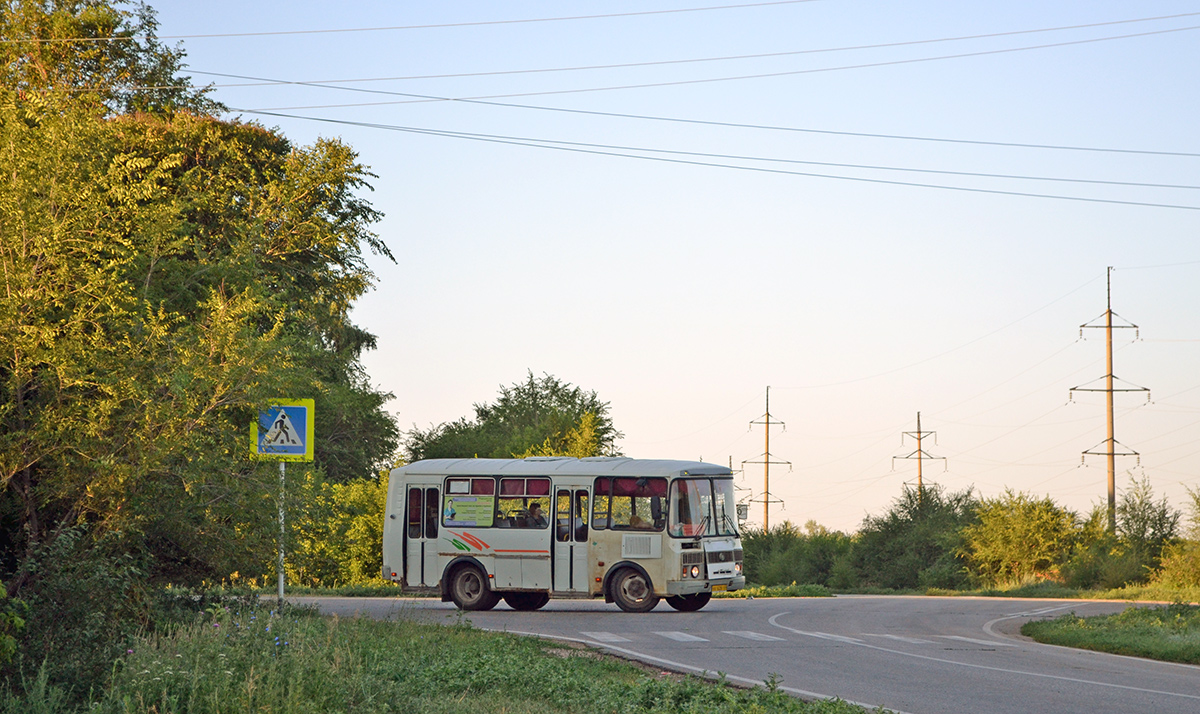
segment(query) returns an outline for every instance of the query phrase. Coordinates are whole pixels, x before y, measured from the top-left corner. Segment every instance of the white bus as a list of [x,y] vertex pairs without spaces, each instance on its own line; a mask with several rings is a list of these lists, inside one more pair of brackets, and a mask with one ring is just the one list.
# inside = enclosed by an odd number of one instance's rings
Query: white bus
[[391,471],[383,531],[383,578],[399,582],[404,592],[435,593],[464,610],[491,610],[501,599],[516,610],[536,610],[553,598],[604,598],[628,612],[647,612],[662,599],[679,611],[697,611],[708,603],[712,593],[744,588],[742,545],[737,527],[733,477],[729,468],[701,462],[609,458],[542,457],[522,459],[448,459],[419,461]]

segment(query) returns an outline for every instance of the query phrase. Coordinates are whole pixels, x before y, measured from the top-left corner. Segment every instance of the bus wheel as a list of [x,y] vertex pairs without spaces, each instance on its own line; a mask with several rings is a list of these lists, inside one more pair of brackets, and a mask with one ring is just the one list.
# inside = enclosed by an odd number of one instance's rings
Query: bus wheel
[[542,592],[508,592],[503,594],[503,598],[506,604],[515,610],[522,611],[532,611],[537,610],[547,604],[549,597],[548,593]]
[[467,565],[457,569],[451,577],[450,590],[451,598],[459,609],[470,611],[477,611],[490,610],[499,602],[500,595],[488,589],[486,577],[479,569],[473,566]]
[[614,575],[611,585],[613,599],[621,610],[628,612],[650,612],[658,603],[659,598],[653,594],[653,590],[647,577],[633,568],[624,568]]
[[671,596],[667,597],[666,601],[669,606],[680,612],[692,612],[697,611],[704,607],[711,599],[711,594],[707,593],[698,593],[693,595]]

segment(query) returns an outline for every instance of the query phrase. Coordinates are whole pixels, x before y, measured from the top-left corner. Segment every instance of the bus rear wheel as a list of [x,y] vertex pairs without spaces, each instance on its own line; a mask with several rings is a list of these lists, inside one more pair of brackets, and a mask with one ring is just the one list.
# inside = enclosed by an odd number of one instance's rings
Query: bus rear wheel
[[503,598],[506,604],[514,610],[523,611],[533,611],[539,609],[548,603],[549,599],[548,593],[542,592],[508,592],[503,594]]
[[500,595],[488,589],[486,577],[479,569],[473,566],[468,565],[458,568],[451,577],[450,590],[451,599],[461,610],[472,611],[483,611],[492,609],[500,601]]
[[698,593],[693,595],[667,596],[666,601],[669,606],[680,612],[693,612],[701,609],[711,600],[711,593]]
[[632,568],[622,568],[614,577],[610,586],[613,599],[621,610],[627,612],[636,613],[649,612],[658,604],[659,598],[654,595],[652,586],[647,576]]

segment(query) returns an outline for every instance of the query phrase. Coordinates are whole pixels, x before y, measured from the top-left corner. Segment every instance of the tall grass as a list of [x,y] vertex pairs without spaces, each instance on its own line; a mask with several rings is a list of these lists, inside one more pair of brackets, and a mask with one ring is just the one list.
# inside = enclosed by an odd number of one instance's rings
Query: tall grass
[[219,714],[251,711],[262,714],[313,714],[329,712],[440,714],[498,714],[502,712],[632,714],[771,712],[862,714],[863,709],[838,701],[804,702],[773,688],[749,690],[645,670],[586,649],[472,629],[465,619],[439,625],[402,620],[387,622],[319,617],[307,610],[214,607],[197,622],[142,639],[116,664],[109,688],[78,708],[61,705],[61,693],[33,687],[22,700],[0,696],[0,712],[130,714]]

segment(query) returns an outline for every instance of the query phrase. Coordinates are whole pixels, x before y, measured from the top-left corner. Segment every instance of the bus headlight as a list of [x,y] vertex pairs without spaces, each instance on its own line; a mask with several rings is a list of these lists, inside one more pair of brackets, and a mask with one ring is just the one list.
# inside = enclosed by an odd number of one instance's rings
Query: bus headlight
[[740,562],[735,562],[734,567],[735,573],[739,573],[739,575],[742,571],[743,564]]
[[693,565],[690,570],[690,574],[692,578],[699,578],[700,574],[700,570],[699,566]]

